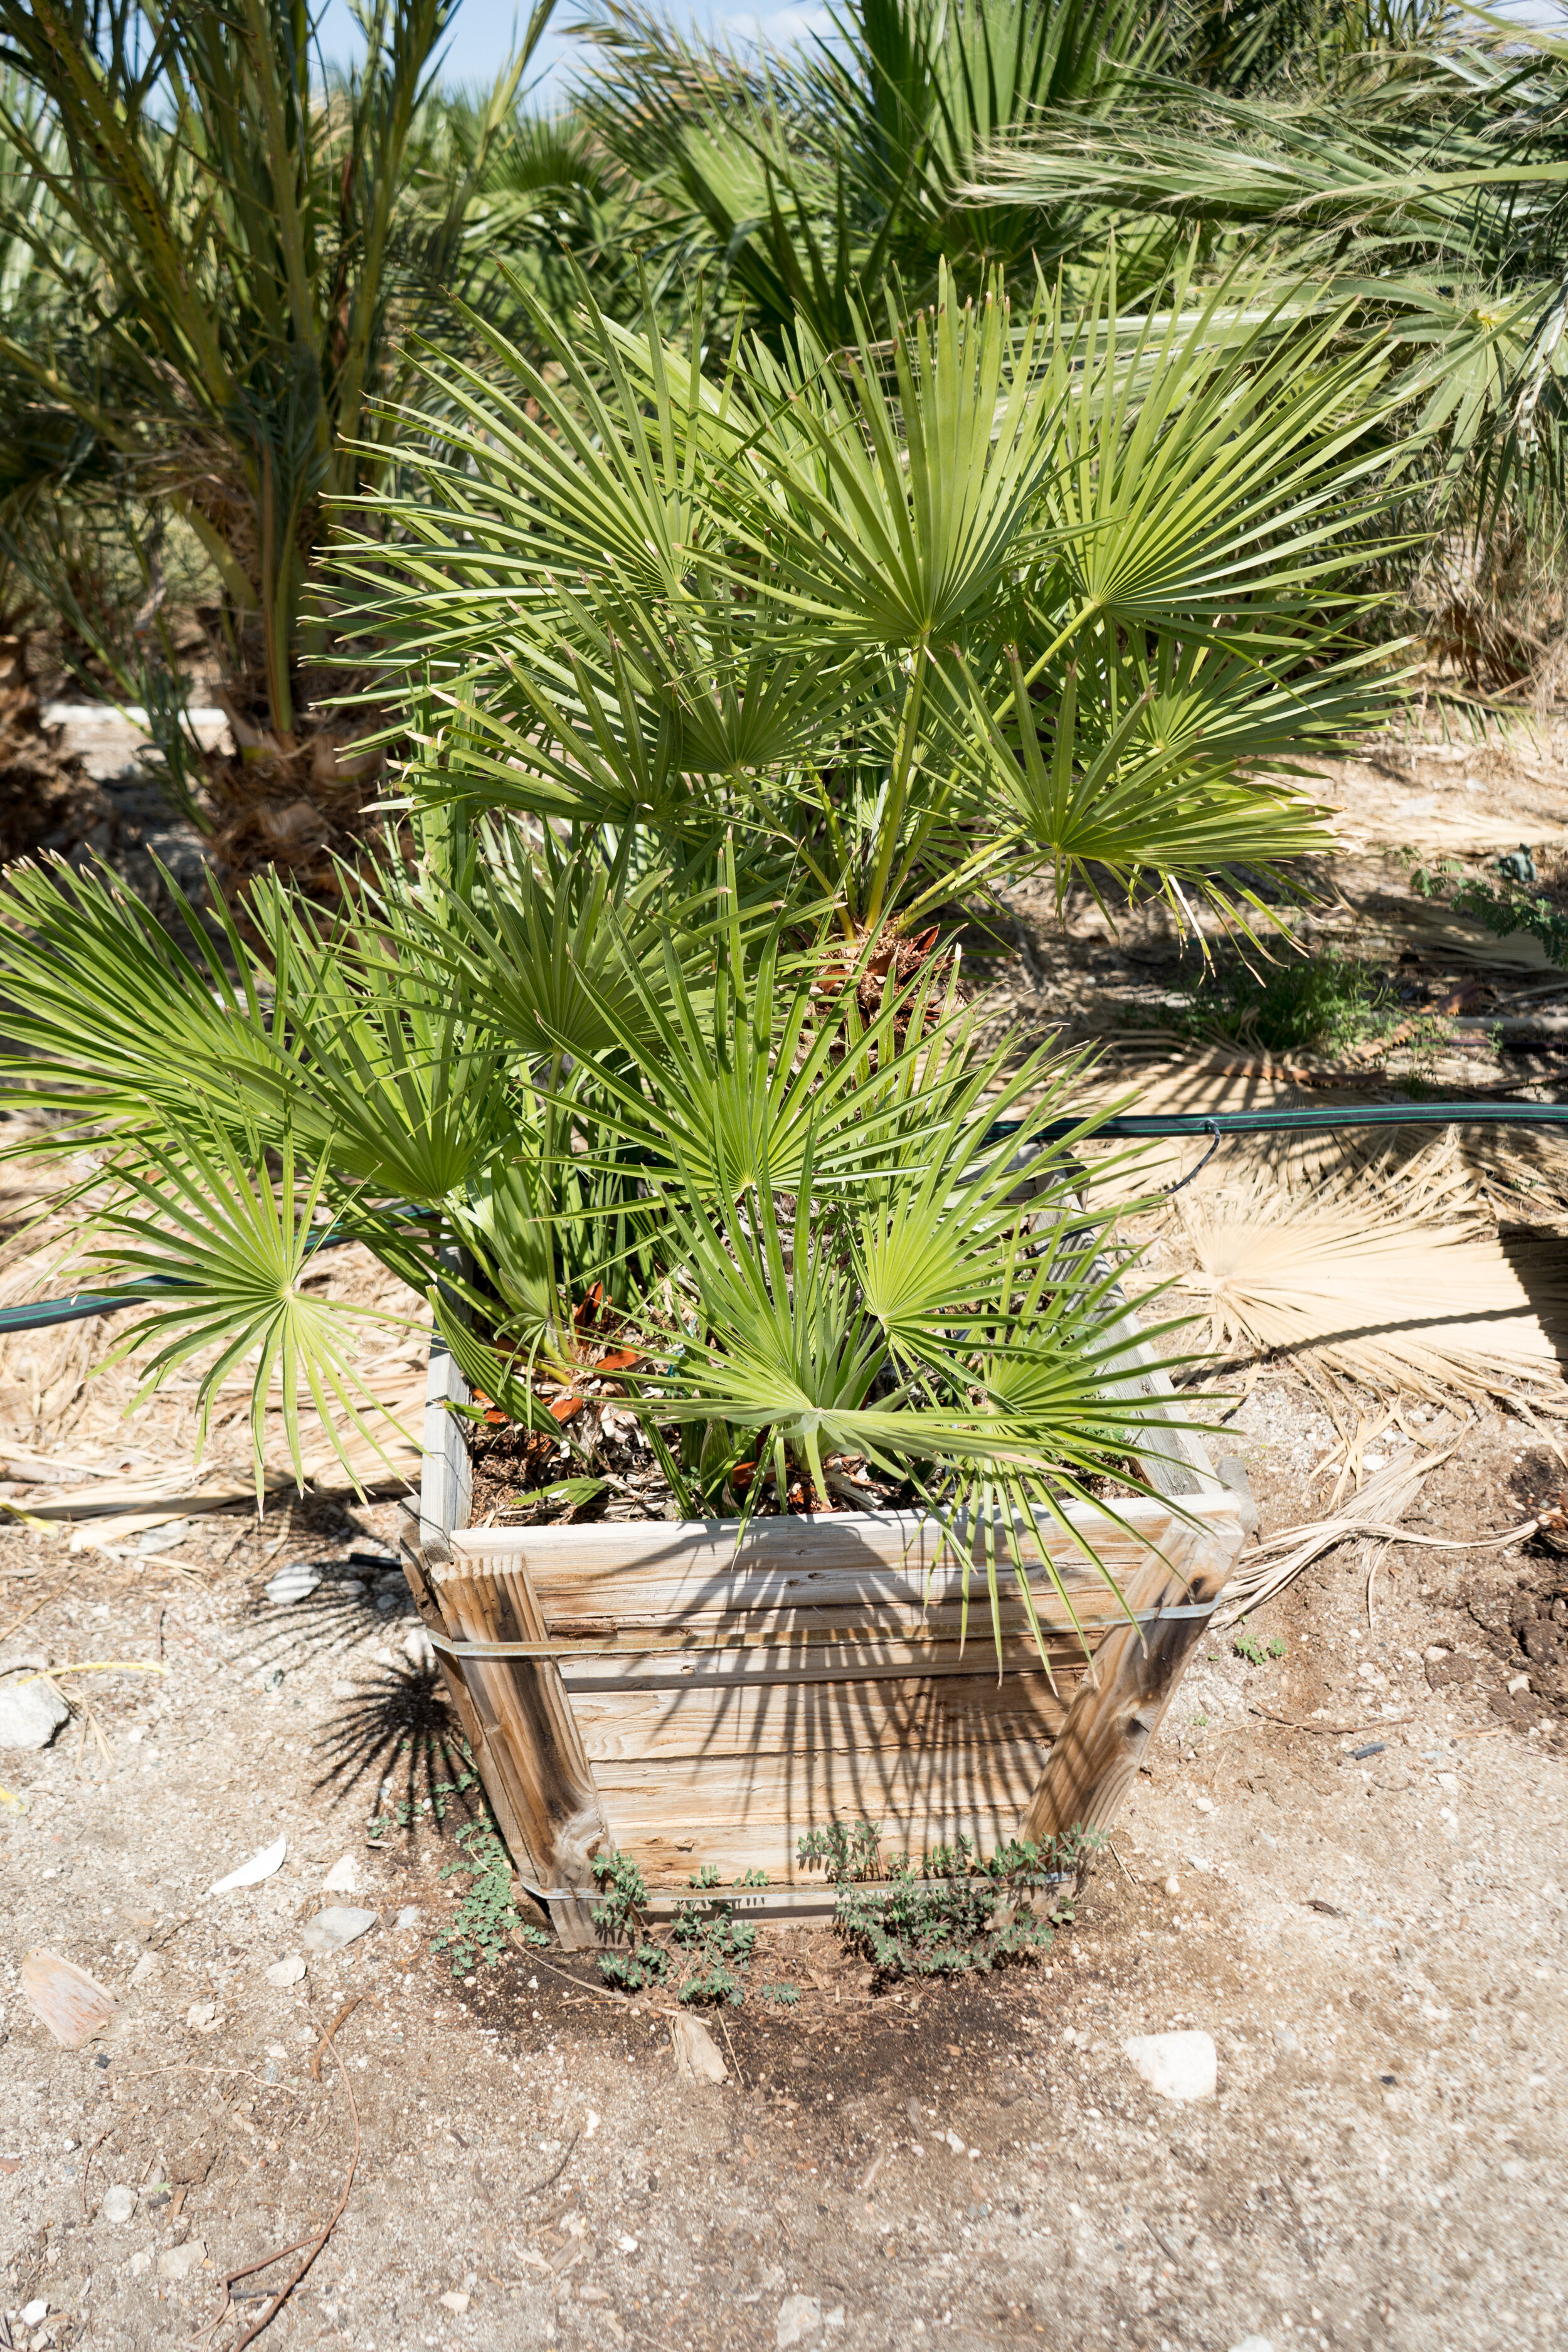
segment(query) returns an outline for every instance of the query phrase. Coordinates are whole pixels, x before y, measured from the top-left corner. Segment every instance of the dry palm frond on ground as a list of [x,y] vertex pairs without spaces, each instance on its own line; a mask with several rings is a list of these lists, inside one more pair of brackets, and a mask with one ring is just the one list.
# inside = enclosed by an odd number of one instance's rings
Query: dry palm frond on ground
[[1262,1157],[1227,1156],[1223,1179],[1173,1202],[1175,1226],[1166,1261],[1179,1289],[1207,1317],[1207,1343],[1228,1358],[1249,1352],[1284,1352],[1333,1407],[1350,1388],[1424,1396],[1504,1394],[1560,1384],[1568,1328],[1568,1272],[1557,1237],[1538,1231],[1500,1229],[1489,1213],[1484,1181],[1451,1135],[1413,1153],[1291,1149]]

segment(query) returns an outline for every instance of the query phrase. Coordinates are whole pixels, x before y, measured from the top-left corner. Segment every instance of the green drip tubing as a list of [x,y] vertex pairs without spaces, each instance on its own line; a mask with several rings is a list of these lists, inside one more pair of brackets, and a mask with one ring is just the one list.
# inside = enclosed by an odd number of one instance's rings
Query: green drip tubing
[[[1062,1118],[1033,1130],[1041,1140],[1208,1138],[1215,1141],[1235,1135],[1331,1133],[1349,1129],[1395,1129],[1415,1125],[1521,1126],[1568,1129],[1568,1105],[1436,1102],[1315,1109],[1300,1108],[1212,1113],[1121,1114],[1099,1121]],[[0,1308],[0,1333],[48,1327],[152,1303],[158,1292],[183,1286],[173,1280]],[[1001,1142],[1021,1130],[1026,1121],[996,1121],[987,1129],[986,1140]],[[338,1246],[357,1237],[327,1230],[316,1248]]]

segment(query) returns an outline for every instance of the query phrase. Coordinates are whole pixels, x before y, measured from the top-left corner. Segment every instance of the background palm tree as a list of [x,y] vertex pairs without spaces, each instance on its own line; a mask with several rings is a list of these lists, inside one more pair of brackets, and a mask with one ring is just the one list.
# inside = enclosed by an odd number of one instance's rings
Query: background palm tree
[[[326,820],[353,821],[373,767],[345,750],[349,731],[320,707],[333,678],[301,667],[331,648],[318,573],[334,502],[383,475],[398,442],[396,399],[409,374],[411,337],[437,318],[452,287],[479,267],[467,236],[481,191],[493,208],[498,162],[519,143],[512,115],[519,81],[554,6],[538,0],[517,53],[486,97],[451,122],[431,103],[433,77],[458,0],[378,0],[365,14],[366,56],[352,72],[328,78],[314,50],[315,16],[303,0],[0,0],[0,127],[10,172],[0,224],[13,257],[26,253],[40,299],[7,303],[0,350],[12,409],[37,439],[42,419],[76,448],[67,485],[82,509],[89,452],[103,516],[148,560],[147,604],[157,609],[155,511],[181,519],[216,579],[220,690],[240,752],[210,777],[226,861],[241,866],[257,849],[321,865]],[[144,622],[127,642],[104,627],[97,649],[163,718],[171,762],[190,758],[165,659]],[[48,586],[51,541],[34,531],[30,553]],[[71,590],[56,565],[51,580],[70,617]]]

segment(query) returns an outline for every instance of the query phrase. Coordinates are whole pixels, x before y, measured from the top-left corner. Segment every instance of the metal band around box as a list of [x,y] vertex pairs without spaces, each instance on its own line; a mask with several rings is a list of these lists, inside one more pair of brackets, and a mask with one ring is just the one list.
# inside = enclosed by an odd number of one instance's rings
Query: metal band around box
[[[749,1647],[786,1648],[791,1642],[811,1638],[813,1628],[795,1627],[785,1638],[772,1637],[763,1644],[744,1644],[733,1635],[690,1636],[665,1646],[588,1639],[533,1643],[460,1641],[426,1628],[433,1648],[454,1659],[561,1661],[580,1658],[674,1658],[694,1652],[743,1651]],[[1179,1621],[1207,1620],[1218,1606],[1217,1601],[1131,1612],[1108,1620],[1081,1620],[1078,1627],[1068,1625],[1047,1629],[1059,1638],[1072,1638],[1077,1633],[1100,1633]],[[843,1643],[858,1638],[887,1639],[902,1638],[890,1630],[875,1629],[866,1634],[841,1629],[820,1629],[819,1641]],[[912,1668],[900,1664],[890,1670],[907,1675]],[[1039,1671],[1037,1664],[1015,1670]]]

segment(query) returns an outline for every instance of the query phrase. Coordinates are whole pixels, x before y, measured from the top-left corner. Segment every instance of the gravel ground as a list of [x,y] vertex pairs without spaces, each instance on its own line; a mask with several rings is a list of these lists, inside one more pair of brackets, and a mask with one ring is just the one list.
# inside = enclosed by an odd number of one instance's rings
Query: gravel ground
[[[753,1974],[794,1980],[801,2006],[786,2014],[750,2002],[713,2026],[729,2071],[722,2084],[681,2081],[659,2004],[595,1991],[580,1961],[518,1950],[465,1981],[429,1946],[454,1903],[452,1830],[422,1803],[445,1717],[401,1602],[348,1553],[390,1547],[394,1506],[346,1517],[322,1505],[311,1523],[221,1517],[167,1533],[157,1560],[84,1563],[57,1534],[0,1536],[5,1620],[74,1579],[0,1643],[0,1664],[145,1659],[168,1672],[68,1677],[93,1711],[43,1754],[6,1754],[0,1863],[5,1927],[0,2023],[0,2295],[14,2346],[238,2345],[348,2192],[336,2228],[263,2339],[269,2345],[707,2347],[1110,2345],[1224,2352],[1242,2340],[1461,2352],[1564,2338],[1564,1743],[1549,1702],[1521,1691],[1468,1602],[1511,1592],[1539,1567],[1518,1552],[1390,1551],[1368,1624],[1357,1549],[1333,1554],[1256,1620],[1261,1666],[1216,1637],[1197,1659],[1077,1911],[1043,1963],[985,1979],[879,1991],[826,1928],[764,1929]],[[1549,1463],[1518,1423],[1480,1418],[1424,1496],[1425,1527],[1458,1538],[1511,1527]],[[1304,1475],[1331,1435],[1304,1391],[1268,1375],[1235,1420],[1270,1527],[1315,1508]],[[121,2002],[107,2031],[78,2053],[56,2047],[20,1995],[17,1965],[39,1946],[94,1970]],[[1131,2036],[1201,2029],[1217,2044],[1218,2096],[1194,2105],[1154,2097],[1123,2053]],[[300,1928],[331,1903],[374,1909],[376,1925],[339,1955],[308,1953]],[[337,1565],[308,1601],[269,1608],[262,1580],[300,1558]],[[213,1895],[213,1882],[281,1833],[288,1860],[259,1886]],[[373,1841],[366,1822],[404,1795],[416,1826]],[[222,2326],[225,2276],[295,2245],[273,2268],[240,2278]]]

